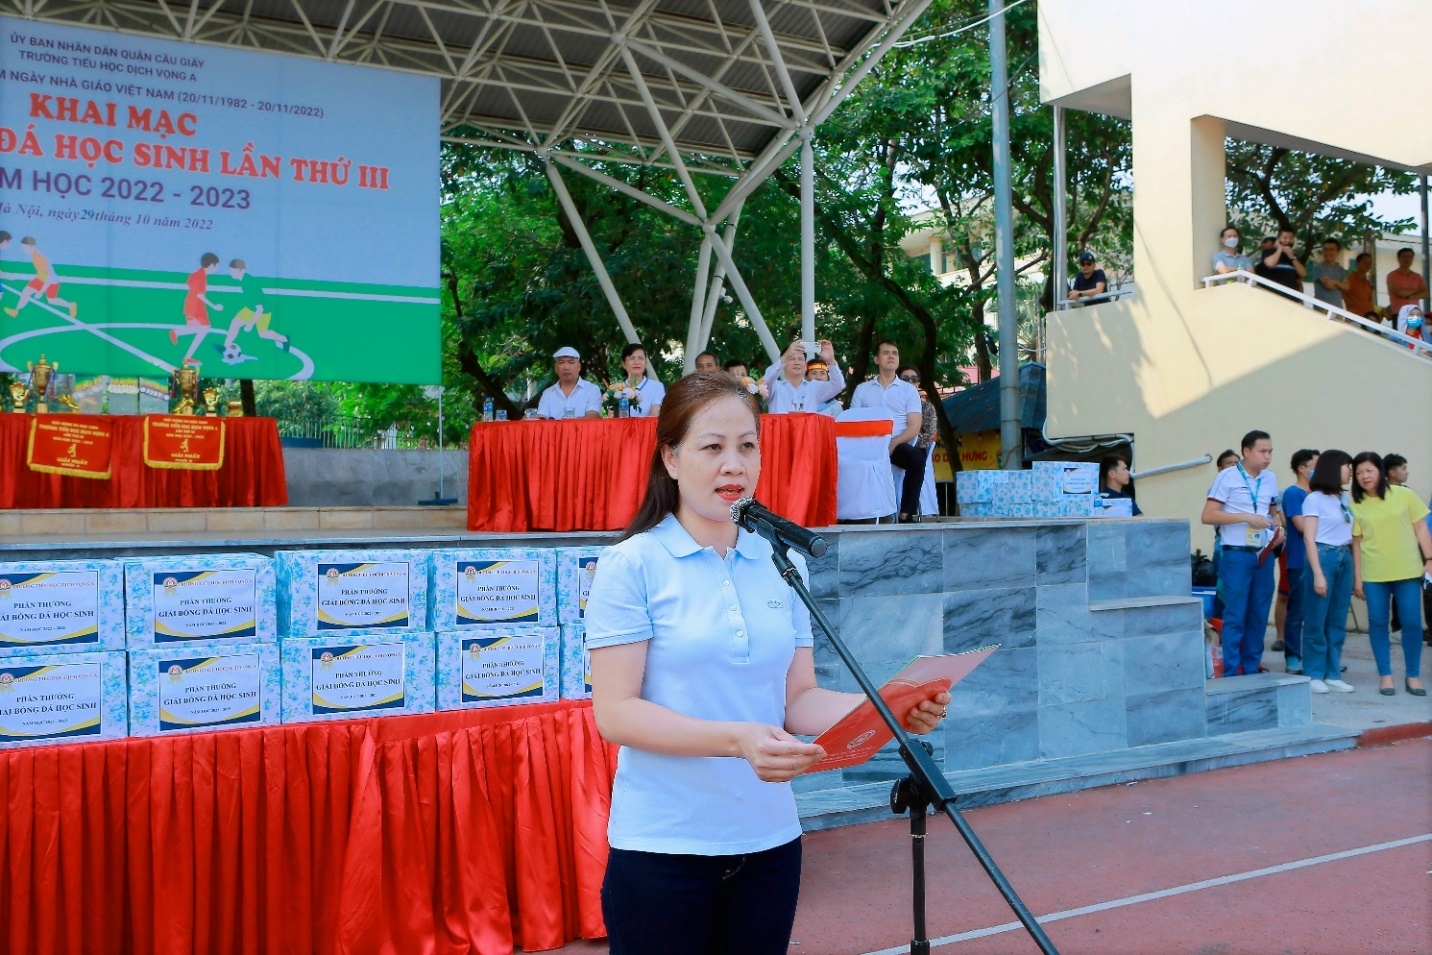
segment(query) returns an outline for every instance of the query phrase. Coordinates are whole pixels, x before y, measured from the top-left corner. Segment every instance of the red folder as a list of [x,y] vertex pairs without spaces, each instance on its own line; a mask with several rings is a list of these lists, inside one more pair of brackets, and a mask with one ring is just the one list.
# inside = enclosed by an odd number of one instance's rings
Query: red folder
[[[881,687],[880,695],[895,716],[903,722],[906,715],[919,704],[948,690],[971,672],[998,648],[997,644],[956,654],[919,656]],[[864,700],[813,742],[825,749],[826,755],[808,771],[815,772],[859,765],[869,760],[893,735],[869,700]]]

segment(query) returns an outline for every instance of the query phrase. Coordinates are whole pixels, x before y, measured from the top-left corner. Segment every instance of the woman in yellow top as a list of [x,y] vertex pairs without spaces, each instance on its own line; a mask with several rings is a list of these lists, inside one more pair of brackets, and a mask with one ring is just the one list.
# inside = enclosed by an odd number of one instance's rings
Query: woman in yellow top
[[1415,493],[1405,487],[1389,485],[1382,457],[1372,452],[1361,452],[1353,459],[1354,481],[1352,486],[1354,594],[1367,600],[1369,616],[1369,636],[1380,678],[1380,695],[1392,696],[1395,692],[1390,659],[1389,609],[1395,600],[1401,619],[1406,691],[1415,696],[1427,695],[1419,677],[1422,642],[1420,595],[1424,575],[1432,575],[1432,537],[1424,521],[1430,511]]

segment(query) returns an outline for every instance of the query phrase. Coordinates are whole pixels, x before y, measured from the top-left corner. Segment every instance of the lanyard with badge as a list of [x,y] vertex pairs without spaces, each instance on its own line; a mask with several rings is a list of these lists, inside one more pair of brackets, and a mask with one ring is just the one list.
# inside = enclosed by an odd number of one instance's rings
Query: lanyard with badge
[[[1240,461],[1236,466],[1242,478],[1245,488],[1250,494],[1252,513],[1258,516],[1258,497],[1264,475],[1262,472],[1254,485],[1249,485],[1249,476]],[[1267,529],[1255,529],[1250,526],[1247,530],[1247,546],[1262,547],[1267,540],[1271,540],[1274,529],[1271,524]],[[1271,522],[1271,513],[1269,517]]]

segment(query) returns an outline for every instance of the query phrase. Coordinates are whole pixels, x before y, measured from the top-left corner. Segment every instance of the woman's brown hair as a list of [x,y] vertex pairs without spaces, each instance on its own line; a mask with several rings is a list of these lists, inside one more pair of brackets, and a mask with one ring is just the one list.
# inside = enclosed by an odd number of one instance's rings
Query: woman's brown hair
[[667,392],[660,406],[657,424],[657,441],[649,468],[648,483],[643,501],[631,523],[622,535],[622,541],[651,529],[676,510],[679,502],[679,485],[668,473],[663,456],[664,448],[678,449],[685,439],[694,416],[714,402],[727,397],[735,397],[744,401],[751,410],[759,432],[759,410],[755,397],[725,371],[711,371],[687,375],[674,384]]

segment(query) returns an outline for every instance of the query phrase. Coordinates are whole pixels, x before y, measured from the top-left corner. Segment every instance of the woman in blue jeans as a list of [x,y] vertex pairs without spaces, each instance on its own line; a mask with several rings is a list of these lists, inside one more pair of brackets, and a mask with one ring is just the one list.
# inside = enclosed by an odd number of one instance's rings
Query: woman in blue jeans
[[1351,458],[1346,452],[1334,449],[1323,452],[1310,478],[1310,492],[1302,504],[1301,516],[1306,557],[1306,567],[1300,582],[1303,588],[1303,672],[1310,678],[1312,692],[1322,694],[1330,692],[1352,692],[1354,688],[1340,678],[1341,666],[1340,660],[1346,633],[1346,624],[1353,588],[1351,501],[1344,489],[1352,477]]
[[1395,600],[1401,620],[1402,643],[1405,672],[1404,688],[1410,695],[1427,696],[1420,678],[1420,660],[1422,651],[1420,593],[1424,575],[1432,575],[1432,536],[1424,522],[1429,508],[1408,488],[1389,484],[1383,459],[1374,452],[1360,452],[1353,460],[1352,510],[1354,519],[1353,530],[1354,593],[1367,599],[1370,641],[1380,677],[1380,693],[1388,697],[1395,694],[1390,655],[1390,605]]

